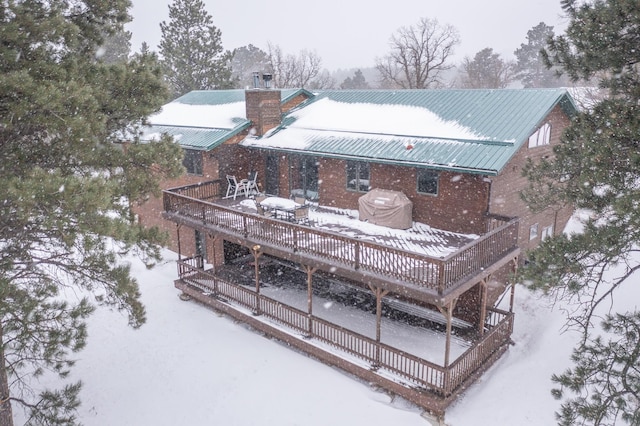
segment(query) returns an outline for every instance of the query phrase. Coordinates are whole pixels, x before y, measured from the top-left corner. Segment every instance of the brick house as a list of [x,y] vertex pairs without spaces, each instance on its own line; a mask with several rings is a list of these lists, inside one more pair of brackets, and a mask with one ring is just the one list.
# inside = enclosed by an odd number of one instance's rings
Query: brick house
[[[252,164],[245,149],[240,148],[239,143],[248,136],[253,128],[259,129],[277,124],[272,117],[270,122],[267,117],[261,116],[257,110],[250,120],[246,118],[244,90],[222,90],[218,91],[192,91],[164,106],[161,111],[150,118],[151,125],[145,129],[141,140],[155,140],[163,133],[170,135],[183,147],[185,153],[184,164],[186,173],[178,179],[168,180],[162,183],[162,188],[169,188],[183,186],[211,180],[223,179],[227,173],[234,173],[245,176],[250,172]],[[161,198],[152,198],[135,210],[141,223],[146,226],[158,226],[169,234],[169,248],[178,252],[178,242],[176,227],[162,217],[163,206]],[[278,91],[280,97],[277,101],[278,116],[312,96],[310,92],[303,89]],[[196,239],[195,235],[182,235],[182,244],[186,253],[195,254]]]
[[[171,248],[179,253],[177,289],[299,349],[398,394],[441,416],[451,401],[507,349],[513,325],[513,283],[509,279],[530,248],[564,228],[572,212],[567,206],[536,213],[529,210],[518,194],[528,185],[521,173],[525,162],[549,156],[577,108],[565,89],[479,90],[393,90],[325,91],[255,89],[243,91],[194,91],[165,106],[144,136],[150,140],[162,131],[174,136],[185,149],[186,177],[165,184],[164,200],[152,200],[139,209],[141,223],[161,225],[171,233]],[[334,213],[363,218],[363,204],[374,189],[400,195],[408,202],[409,222],[417,225],[408,230],[354,231],[362,221],[329,226],[325,214]],[[304,197],[314,209],[306,223],[261,216],[250,198],[226,198],[227,174],[242,178],[256,172],[259,191],[279,198]],[[434,363],[387,343],[381,326],[398,318],[420,320],[445,334],[444,359]],[[337,283],[349,292],[367,295],[371,301],[371,337],[319,317],[313,310],[313,298],[331,298]],[[275,264],[299,271],[306,282],[306,309],[266,293],[267,265]],[[454,335],[464,335],[473,343],[458,357],[450,345]],[[368,367],[336,355],[336,351],[369,363]],[[511,296],[508,310],[497,307],[505,294]],[[426,230],[429,236],[417,243],[414,236]],[[318,341],[333,348],[326,351],[311,342]],[[253,277],[251,290],[242,277]],[[281,327],[302,334],[299,339]]]

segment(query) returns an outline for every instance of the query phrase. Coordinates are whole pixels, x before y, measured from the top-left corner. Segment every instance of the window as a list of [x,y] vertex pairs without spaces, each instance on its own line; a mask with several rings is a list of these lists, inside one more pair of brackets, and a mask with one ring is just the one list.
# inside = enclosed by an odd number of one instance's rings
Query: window
[[530,226],[530,240],[533,240],[538,237],[538,230],[539,226],[538,223],[537,223]]
[[538,146],[549,145],[551,136],[551,127],[550,123],[545,123],[529,137],[529,148],[533,148]]
[[288,157],[290,190],[290,195],[302,197],[311,200],[317,201],[319,196],[318,194],[321,181],[319,177],[319,170],[320,164],[317,157],[292,155]]
[[202,160],[202,156],[200,151],[193,150],[189,149],[185,149],[184,152],[183,166],[185,167],[188,174],[197,175],[203,175]]
[[352,161],[347,161],[346,171],[347,189],[362,192],[367,192],[370,188],[370,172],[369,163]]
[[439,177],[439,173],[435,171],[424,169],[418,169],[417,178],[417,192],[420,193],[434,195],[438,194]]
[[545,239],[553,236],[553,225],[549,225],[551,226],[544,227],[542,230],[541,236],[541,240],[545,240]]

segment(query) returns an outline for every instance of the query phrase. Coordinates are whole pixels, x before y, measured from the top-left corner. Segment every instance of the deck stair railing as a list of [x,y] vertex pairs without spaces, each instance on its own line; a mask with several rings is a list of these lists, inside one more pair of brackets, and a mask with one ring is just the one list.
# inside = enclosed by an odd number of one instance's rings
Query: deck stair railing
[[448,256],[439,258],[357,239],[326,230],[263,217],[214,203],[221,191],[221,181],[213,181],[164,191],[164,213],[198,221],[242,238],[248,238],[282,249],[309,255],[332,264],[398,280],[437,292],[441,295],[453,289],[467,277],[489,266],[517,248],[518,219],[511,220],[483,235]]

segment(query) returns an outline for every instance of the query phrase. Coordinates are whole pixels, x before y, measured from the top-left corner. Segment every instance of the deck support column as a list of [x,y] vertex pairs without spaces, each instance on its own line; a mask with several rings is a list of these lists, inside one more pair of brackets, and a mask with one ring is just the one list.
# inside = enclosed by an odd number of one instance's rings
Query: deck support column
[[518,259],[517,257],[513,259],[513,272],[514,278],[512,281],[511,286],[510,305],[509,312],[512,313],[513,311],[515,295],[515,281],[516,281],[515,277],[517,276],[518,270]]
[[178,251],[178,260],[180,260],[182,259],[181,252],[181,246],[180,231],[181,225],[177,223],[176,226],[177,239]]
[[484,326],[486,318],[487,310],[488,284],[488,282],[491,278],[491,274],[481,280],[479,284],[480,288],[480,298],[478,330],[479,335],[482,336],[484,333]]
[[[216,275],[217,269],[216,265],[217,261],[216,254],[216,245],[219,235],[209,234],[211,240],[212,258],[212,267],[211,274]],[[214,292],[214,296],[219,298],[218,280],[217,276],[213,279]],[[203,263],[203,265],[203,271],[205,268]]]
[[447,321],[446,326],[446,337],[445,350],[444,367],[448,367],[450,359],[451,334],[452,330],[452,314],[458,299],[454,297],[454,299],[450,301],[449,305],[445,307],[438,306],[439,311],[445,316]]
[[260,282],[259,259],[262,255],[261,246],[259,245],[254,245],[251,249],[252,253],[254,257],[255,277],[255,309],[253,314],[257,316],[261,314],[260,309]]
[[307,274],[307,291],[308,313],[308,337],[313,337],[313,321],[312,316],[313,312],[312,303],[312,287],[313,275],[317,269],[313,267],[305,265],[302,265],[305,270]]
[[[382,298],[388,294],[389,290],[384,289],[380,287],[375,287],[369,283],[368,286],[374,294],[376,298],[376,342],[381,344],[381,318],[382,302]],[[379,364],[380,360],[380,346],[378,345],[376,347],[376,364]]]
[[[210,240],[211,254],[210,258],[212,267],[212,273],[215,274],[216,272],[216,260],[217,262],[216,253],[216,245],[218,236],[219,235],[215,234],[208,233],[209,239]],[[207,260],[209,259],[205,259],[205,263]],[[204,269],[204,264],[203,267]]]

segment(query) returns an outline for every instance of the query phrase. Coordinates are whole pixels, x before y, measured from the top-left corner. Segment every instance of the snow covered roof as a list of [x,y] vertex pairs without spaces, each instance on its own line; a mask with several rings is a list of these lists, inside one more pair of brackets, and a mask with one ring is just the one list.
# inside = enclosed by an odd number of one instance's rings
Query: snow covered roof
[[[164,133],[171,135],[183,148],[201,150],[210,150],[232,137],[249,128],[252,123],[246,118],[245,91],[240,89],[234,90],[212,90],[192,91],[163,106],[159,112],[149,117],[150,126],[144,128],[141,137],[143,141],[157,140]],[[303,92],[310,94],[302,89],[281,90],[281,102],[283,103]]]
[[505,89],[501,90],[388,90],[324,91],[287,115],[280,126],[261,138],[248,137],[242,142],[243,146],[301,153],[325,157],[334,157],[488,174],[497,174],[542,122],[554,107],[559,105],[568,115],[573,115],[577,110],[566,89]]

